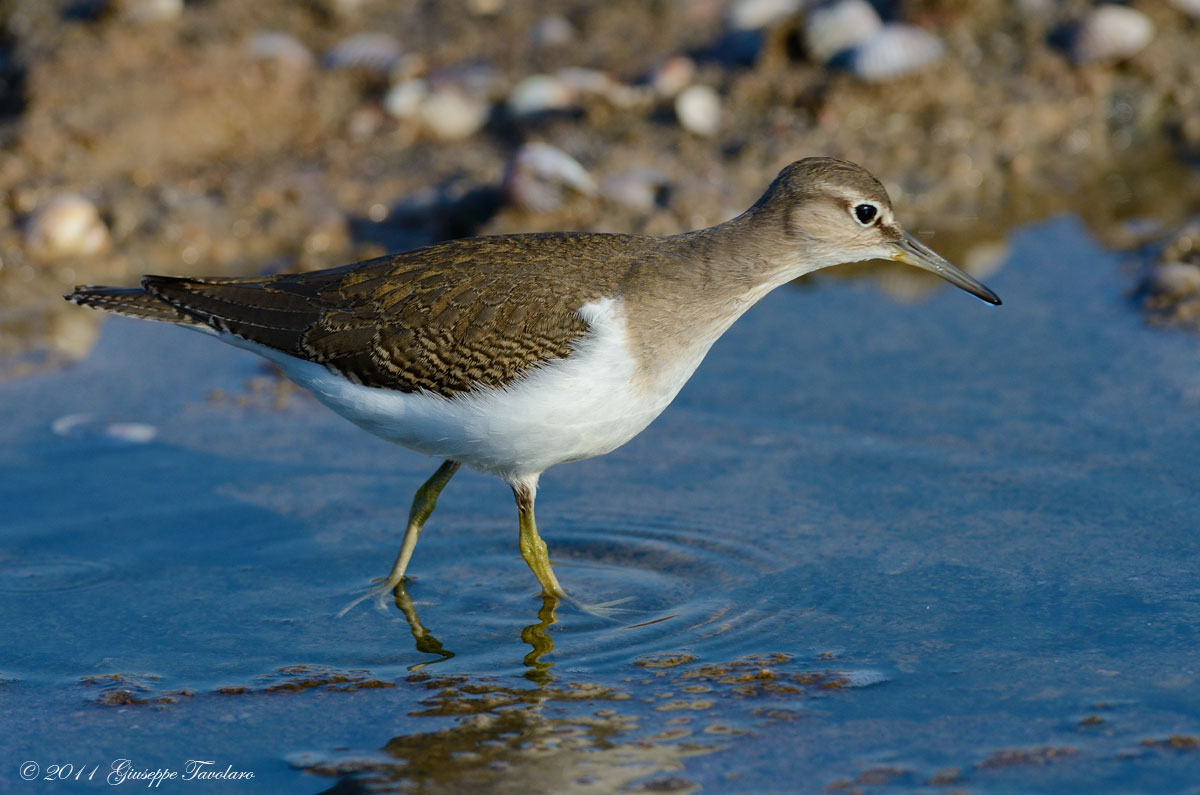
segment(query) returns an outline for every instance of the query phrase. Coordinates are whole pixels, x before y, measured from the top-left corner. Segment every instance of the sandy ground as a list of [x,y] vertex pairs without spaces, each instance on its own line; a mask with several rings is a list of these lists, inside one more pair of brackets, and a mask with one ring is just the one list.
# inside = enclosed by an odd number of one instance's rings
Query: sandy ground
[[[672,233],[717,222],[745,209],[782,165],[805,155],[826,154],[863,162],[884,180],[908,223],[953,257],[980,262],[1011,224],[1072,210],[1108,243],[1129,246],[1146,230],[1122,219],[1154,217],[1156,231],[1183,223],[1200,193],[1193,162],[1200,146],[1200,24],[1170,2],[1134,2],[1153,26],[1153,39],[1135,53],[1080,65],[1070,58],[1069,31],[1093,4],[943,0],[876,3],[886,20],[916,25],[943,42],[944,56],[910,75],[875,83],[817,61],[804,42],[811,14],[801,8],[751,30],[731,22],[756,3],[691,0],[539,3],[532,0],[390,3],[379,0],[257,0],[65,2],[5,0],[0,51],[0,375],[9,377],[86,354],[100,316],[66,305],[59,296],[76,283],[134,283],[143,272],[233,274],[326,267],[455,236],[514,231],[577,229]],[[560,190],[562,163],[552,163],[546,200],[503,186],[515,154],[528,142],[547,142],[580,164],[594,188]],[[690,125],[681,124],[675,92],[690,85],[712,88],[717,102]],[[514,111],[515,96],[541,104],[542,112]],[[399,87],[419,87],[419,99],[405,104]]]

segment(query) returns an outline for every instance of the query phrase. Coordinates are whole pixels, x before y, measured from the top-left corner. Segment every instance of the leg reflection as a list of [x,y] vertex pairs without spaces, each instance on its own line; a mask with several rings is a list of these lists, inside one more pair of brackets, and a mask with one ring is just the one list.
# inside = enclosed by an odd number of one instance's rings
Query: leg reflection
[[523,676],[539,684],[547,684],[552,678],[550,669],[554,666],[553,662],[543,661],[543,657],[553,651],[554,645],[548,631],[550,626],[557,622],[555,611],[559,603],[558,597],[550,594],[543,594],[541,607],[538,612],[538,623],[526,627],[522,630],[521,639],[533,649],[524,657],[524,663],[529,669]]
[[422,662],[409,667],[413,671],[419,670],[429,665],[447,660],[455,656],[454,652],[450,651],[443,647],[440,641],[427,630],[421,622],[414,604],[401,582],[394,590],[395,605],[400,609],[408,623],[418,652],[438,655],[439,659]]

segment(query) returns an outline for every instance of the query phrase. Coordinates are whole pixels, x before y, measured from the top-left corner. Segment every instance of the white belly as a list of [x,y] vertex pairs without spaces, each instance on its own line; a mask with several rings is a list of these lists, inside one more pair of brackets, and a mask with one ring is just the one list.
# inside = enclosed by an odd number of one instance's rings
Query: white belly
[[700,362],[708,346],[674,369],[672,375],[646,386],[644,378],[635,388],[636,363],[630,354],[621,305],[610,298],[584,306],[579,314],[592,327],[568,359],[556,360],[536,369],[506,388],[486,389],[449,399],[428,393],[405,393],[353,384],[322,366],[224,336],[224,340],[249,348],[279,364],[292,380],[312,391],[317,398],[338,413],[379,437],[442,458],[452,459],[510,480],[537,474],[554,465],[604,454],[629,441],[665,409]]

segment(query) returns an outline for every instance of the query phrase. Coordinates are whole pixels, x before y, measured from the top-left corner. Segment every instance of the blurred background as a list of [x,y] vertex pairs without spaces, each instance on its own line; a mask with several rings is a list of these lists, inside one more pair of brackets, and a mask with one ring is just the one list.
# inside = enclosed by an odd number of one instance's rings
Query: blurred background
[[[983,276],[1002,259],[1010,227],[1061,213],[1077,214],[1108,247],[1171,249],[1169,269],[1139,288],[1161,317],[1193,319],[1198,312],[1178,307],[1200,284],[1190,253],[1194,233],[1179,233],[1200,197],[1200,1],[1146,0],[1125,4],[1043,0],[613,0],[609,2],[306,0],[1,0],[0,13],[0,378],[82,357],[94,344],[99,315],[69,307],[59,296],[76,283],[135,283],[139,273],[242,274],[327,267],[463,235],[559,229],[674,233],[719,222],[747,208],[782,165],[811,154],[859,161],[885,182],[904,222],[937,249]],[[885,287],[910,298],[934,282],[888,273]]]

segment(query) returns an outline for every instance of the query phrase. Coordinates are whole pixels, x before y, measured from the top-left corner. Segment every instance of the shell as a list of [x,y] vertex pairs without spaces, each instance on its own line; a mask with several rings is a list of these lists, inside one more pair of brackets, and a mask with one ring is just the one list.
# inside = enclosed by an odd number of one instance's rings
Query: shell
[[1153,38],[1155,31],[1152,21],[1141,12],[1122,6],[1106,4],[1095,7],[1077,23],[1069,47],[1069,53],[1072,60],[1079,65],[1127,58],[1142,50]]
[[736,30],[755,30],[766,27],[799,12],[805,4],[804,0],[738,0],[730,7],[727,17],[729,26]]
[[272,61],[297,72],[305,72],[311,69],[315,62],[313,54],[303,43],[290,34],[274,31],[265,31],[255,34],[250,40],[248,46],[251,56],[257,60]]
[[511,201],[525,209],[540,212],[551,211],[561,207],[567,188],[590,197],[597,193],[596,182],[578,161],[558,148],[542,142],[532,142],[523,145],[508,162],[504,179],[504,191]]
[[558,77],[544,74],[536,74],[525,78],[515,85],[507,97],[506,104],[509,114],[516,118],[531,116],[552,111],[568,110],[575,106],[577,96],[572,87]]
[[63,195],[54,199],[32,215],[27,228],[27,243],[32,253],[36,256],[47,259],[95,255],[107,249],[110,243],[109,233],[95,206],[86,198],[76,195]]
[[387,75],[400,62],[401,50],[399,43],[393,36],[385,33],[366,32],[353,35],[341,41],[324,54],[323,65],[330,69],[355,69]]
[[866,82],[885,82],[911,74],[920,70],[941,58],[944,53],[944,46],[938,38],[920,28],[906,25],[884,25],[874,36],[862,42],[851,51],[849,61],[850,70],[860,79]]
[[816,62],[826,63],[837,54],[853,48],[877,34],[884,25],[874,7],[864,0],[836,0],[832,2],[823,3],[812,10],[805,17],[803,33],[807,51]]
[[676,98],[674,105],[676,115],[681,125],[691,133],[704,137],[712,137],[718,132],[721,122],[721,100],[714,88],[704,85],[692,85],[681,92]]

